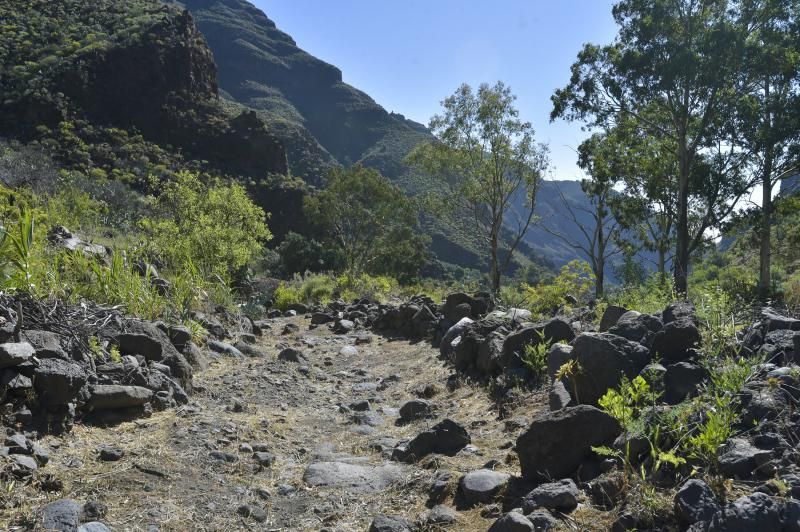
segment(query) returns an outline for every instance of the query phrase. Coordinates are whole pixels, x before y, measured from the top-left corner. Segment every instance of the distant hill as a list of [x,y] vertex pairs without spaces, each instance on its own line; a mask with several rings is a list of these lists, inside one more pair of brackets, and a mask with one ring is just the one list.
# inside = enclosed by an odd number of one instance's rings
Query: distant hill
[[[433,185],[429,177],[416,174],[403,161],[416,144],[434,139],[426,127],[399,114],[388,112],[365,93],[343,82],[340,69],[306,53],[263,12],[245,0],[184,0],[181,4],[191,11],[198,27],[206,38],[216,60],[221,94],[255,110],[287,147],[289,169],[311,185],[319,185],[330,166],[358,163],[375,168],[411,193],[426,191]],[[471,267],[482,267],[484,262],[472,230],[453,220],[430,220],[428,225],[433,237],[433,249],[441,260]],[[526,237],[523,251],[529,256],[546,258],[558,266],[577,256],[573,249],[540,228],[534,226]],[[541,219],[549,219],[566,232],[574,231],[565,220],[557,217],[560,201],[554,183],[543,183],[537,211]],[[585,201],[577,182],[562,182],[562,189],[571,201]]]

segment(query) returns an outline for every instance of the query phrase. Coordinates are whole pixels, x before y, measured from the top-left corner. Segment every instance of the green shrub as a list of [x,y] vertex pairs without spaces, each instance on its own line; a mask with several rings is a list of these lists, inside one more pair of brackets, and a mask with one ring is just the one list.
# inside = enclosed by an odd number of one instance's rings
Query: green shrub
[[525,346],[525,350],[522,357],[522,361],[532,374],[536,380],[541,380],[546,373],[547,367],[547,353],[552,342],[544,342],[544,332],[538,332],[539,338],[539,342],[535,344],[530,344]]
[[545,316],[552,315],[554,311],[566,303],[566,296],[571,296],[580,301],[589,295],[594,286],[594,276],[589,265],[585,261],[573,260],[561,268],[560,273],[551,281],[533,286],[525,286],[528,296],[528,307],[534,315]]
[[248,265],[261,249],[261,243],[272,238],[266,225],[264,211],[253,203],[242,186],[237,184],[226,185],[216,181],[207,186],[202,183],[196,174],[182,170],[177,176],[176,180],[165,184],[155,203],[159,217],[145,219],[140,223],[147,237],[145,249],[148,255],[159,259],[170,268],[177,271],[189,263],[193,264],[204,278],[219,277],[225,281],[230,280],[236,272]]

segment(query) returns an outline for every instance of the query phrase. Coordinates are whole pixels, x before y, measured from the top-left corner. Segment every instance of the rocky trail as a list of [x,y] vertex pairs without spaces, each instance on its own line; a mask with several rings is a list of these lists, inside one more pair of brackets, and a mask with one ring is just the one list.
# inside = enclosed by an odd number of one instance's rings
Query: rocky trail
[[[78,532],[218,530],[303,530],[397,532],[452,530],[507,532],[549,530],[800,530],[800,472],[796,442],[800,441],[800,373],[794,360],[800,346],[800,320],[763,308],[759,320],[742,332],[737,348],[760,354],[751,361],[724,362],[729,382],[738,382],[727,395],[737,410],[728,424],[730,435],[718,445],[714,472],[696,474],[704,462],[674,459],[671,467],[653,465],[652,444],[596,405],[604,391],[622,386],[624,376],[663,387],[663,403],[653,406],[653,414],[682,423],[676,415],[709,416],[702,396],[712,378],[700,361],[701,337],[692,304],[675,301],[660,314],[646,315],[609,305],[595,326],[591,307],[536,323],[520,309],[490,310],[482,296],[456,293],[440,305],[421,297],[399,305],[333,302],[327,307],[269,312],[270,319],[254,321],[222,312],[194,315],[208,333],[200,350],[186,326],[126,319],[104,310],[63,309],[60,320],[43,319],[30,304],[13,315],[6,304],[5,343],[0,343],[0,390],[5,396],[2,417],[6,433],[0,449],[0,529]],[[76,327],[90,322],[96,351],[89,358],[60,323],[72,316]],[[645,481],[625,471],[626,462],[653,468]],[[710,424],[699,417],[674,437],[698,433]],[[544,354],[539,371],[528,358],[530,348]],[[16,315],[45,330],[18,329]],[[561,369],[577,365],[580,369],[563,379]]]
[[[462,473],[487,467],[505,474],[519,474],[516,462],[507,463],[518,427],[498,419],[498,409],[484,387],[461,384],[427,341],[415,342],[362,332],[337,336],[326,325],[309,329],[309,320],[302,317],[274,319],[252,346],[254,357],[215,356],[207,368],[194,374],[194,392],[188,404],[108,428],[77,425],[70,434],[44,437],[39,443],[51,452],[46,478],[64,486],[58,493],[47,493],[39,481],[25,488],[26,504],[4,517],[11,522],[37,522],[36,512],[52,500],[67,498],[84,503],[113,530],[368,530],[375,515],[401,516],[425,531],[441,529],[458,519],[461,530],[486,530],[492,521],[482,518],[478,509],[455,514],[452,497]],[[394,446],[447,418],[461,424],[468,432],[472,442],[454,456],[435,454],[413,465],[390,459]],[[407,422],[401,420],[400,406],[416,399],[402,415],[420,418]],[[501,511],[497,508],[485,516],[496,517]],[[429,509],[439,501],[447,504]]]

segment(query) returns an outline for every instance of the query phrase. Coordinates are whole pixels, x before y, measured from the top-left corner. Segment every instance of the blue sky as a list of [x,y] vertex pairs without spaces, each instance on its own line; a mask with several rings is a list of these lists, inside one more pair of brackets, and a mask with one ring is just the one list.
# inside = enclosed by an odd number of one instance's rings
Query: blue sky
[[613,39],[616,29],[611,13],[612,0],[316,0],[252,0],[282,30],[291,35],[302,49],[342,69],[344,81],[366,92],[385,108],[425,124],[440,108],[439,102],[464,82],[474,85],[501,80],[508,84],[518,97],[517,105],[523,118],[534,124],[538,139],[550,145],[554,177],[558,179],[581,178],[574,150],[586,135],[579,124],[549,123],[550,97],[555,89],[564,86],[569,78],[569,69],[584,42],[607,43]]

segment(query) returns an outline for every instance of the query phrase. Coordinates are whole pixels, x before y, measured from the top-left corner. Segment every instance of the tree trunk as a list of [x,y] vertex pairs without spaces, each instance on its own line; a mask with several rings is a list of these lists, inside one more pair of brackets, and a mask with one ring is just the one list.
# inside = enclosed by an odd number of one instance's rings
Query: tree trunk
[[760,256],[760,270],[758,292],[759,290],[759,297],[763,303],[769,298],[771,289],[771,228],[772,200],[771,196],[772,188],[772,148],[768,146],[765,156],[765,165],[762,180],[762,201]]
[[[764,168],[762,178],[762,203],[760,255],[758,293],[762,302],[766,302],[770,295],[771,281],[771,221],[772,201],[771,196],[772,190],[773,146],[769,141],[764,152]],[[764,86],[765,111],[764,119],[767,129],[771,129],[771,115],[769,110],[770,86],[768,77]]]
[[491,288],[492,293],[495,297],[499,295],[501,280],[501,275],[498,257],[498,237],[497,232],[493,230],[490,238],[491,268],[490,274]]
[[679,143],[678,155],[679,161],[679,183],[678,206],[677,237],[676,252],[674,264],[674,288],[677,294],[685,298],[688,292],[689,248],[689,228],[688,213],[689,191],[689,156],[684,141]]
[[598,263],[597,271],[595,273],[595,295],[596,299],[601,299],[604,294],[604,260],[600,259]]

